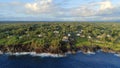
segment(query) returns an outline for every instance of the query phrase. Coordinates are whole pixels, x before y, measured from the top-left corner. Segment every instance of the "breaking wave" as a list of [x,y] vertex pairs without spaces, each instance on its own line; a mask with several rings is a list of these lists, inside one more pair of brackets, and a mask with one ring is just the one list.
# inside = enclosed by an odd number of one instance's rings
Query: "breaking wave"
[[97,53],[89,51],[83,54],[92,55],[96,54]]
[[114,54],[115,56],[120,57],[120,54]]
[[4,53],[7,55],[13,55],[18,56],[27,55],[34,56],[47,57],[65,57],[65,55],[57,54],[46,53],[42,53],[30,52],[18,52],[14,53]]

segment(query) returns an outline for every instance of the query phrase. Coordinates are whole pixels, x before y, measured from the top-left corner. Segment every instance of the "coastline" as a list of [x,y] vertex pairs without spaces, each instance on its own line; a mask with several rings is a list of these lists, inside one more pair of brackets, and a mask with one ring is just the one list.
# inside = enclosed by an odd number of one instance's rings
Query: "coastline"
[[[64,53],[54,53],[46,52],[42,52],[38,53],[34,51],[28,52],[23,52],[25,51],[21,52],[4,52],[0,51],[0,55],[4,55],[3,54],[11,56],[16,56],[29,55],[34,56],[47,57],[55,57],[53,58],[60,57],[65,57],[69,54],[76,54],[80,52],[83,52],[81,53],[90,55],[92,54],[93,55],[97,53],[98,52],[112,53],[116,56],[120,57],[120,52],[112,51],[114,50],[110,50],[106,49],[108,50],[103,49],[99,48],[101,49],[96,49],[90,50],[89,48],[82,50],[84,49],[79,48],[79,50],[73,51],[68,51]],[[82,46],[82,48],[83,48],[83,47]]]
[[[93,53],[101,49],[104,52],[120,54],[120,45],[119,47],[120,41],[119,37],[120,39],[118,28],[117,28],[114,30],[112,30],[111,26],[120,26],[119,24],[114,25],[115,23],[108,24],[104,24],[86,23],[87,24],[83,23],[56,23],[58,24],[52,23],[38,23],[34,24],[14,24],[6,25],[4,24],[0,26],[5,28],[2,29],[1,27],[0,40],[0,54],[5,53],[12,52],[10,53],[23,52],[36,52],[37,54],[44,53],[59,54],[63,54],[63,55],[67,52],[72,52],[74,55],[77,51],[81,51],[84,53]],[[107,26],[107,30],[106,28]],[[19,27],[16,27],[17,26]],[[102,27],[103,26],[105,27]],[[93,29],[90,29],[91,28]],[[114,33],[111,33],[112,32]]]

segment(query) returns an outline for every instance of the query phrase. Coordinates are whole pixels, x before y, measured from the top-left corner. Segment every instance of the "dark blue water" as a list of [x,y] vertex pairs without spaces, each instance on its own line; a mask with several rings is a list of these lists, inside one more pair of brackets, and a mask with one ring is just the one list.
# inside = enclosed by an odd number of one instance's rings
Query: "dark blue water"
[[96,53],[95,55],[86,55],[82,53],[79,53],[75,55],[68,55],[67,57],[55,58],[46,57],[46,58],[37,57],[33,57],[28,55],[24,56],[13,56],[1,55],[0,58],[0,68],[120,68],[120,57],[115,56],[114,54],[108,53],[98,52],[100,53]]

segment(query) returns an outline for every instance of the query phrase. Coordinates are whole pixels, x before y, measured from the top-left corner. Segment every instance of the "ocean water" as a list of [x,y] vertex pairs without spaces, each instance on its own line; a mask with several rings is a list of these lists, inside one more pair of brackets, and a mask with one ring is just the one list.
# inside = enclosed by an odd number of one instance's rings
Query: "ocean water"
[[0,55],[0,68],[120,68],[120,57],[117,55],[110,53],[98,52],[95,54],[84,54],[80,52],[81,53],[74,54],[76,55],[68,54],[67,56],[61,57],[57,57],[49,56],[49,54],[47,58],[47,56],[43,57],[36,55],[37,56],[33,55],[35,56],[29,55],[22,55],[12,56],[4,54],[5,55]]

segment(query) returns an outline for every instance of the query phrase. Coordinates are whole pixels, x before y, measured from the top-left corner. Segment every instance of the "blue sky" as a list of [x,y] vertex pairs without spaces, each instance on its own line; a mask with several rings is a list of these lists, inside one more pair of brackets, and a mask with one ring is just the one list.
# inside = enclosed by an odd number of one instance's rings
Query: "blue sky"
[[120,20],[120,2],[117,0],[0,0],[0,21],[115,21]]

